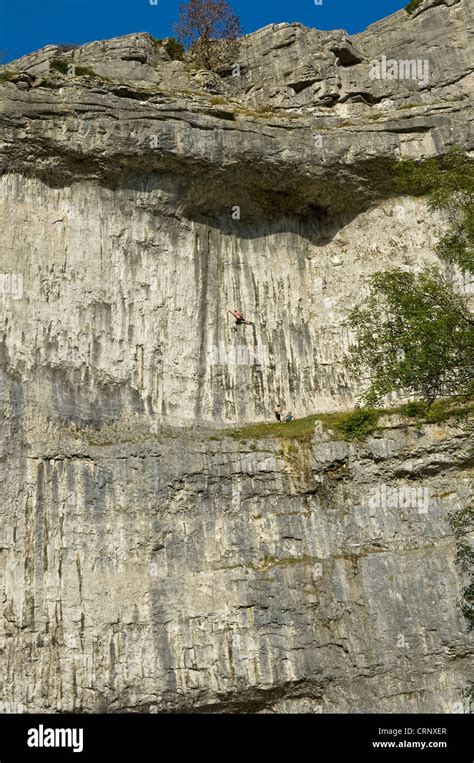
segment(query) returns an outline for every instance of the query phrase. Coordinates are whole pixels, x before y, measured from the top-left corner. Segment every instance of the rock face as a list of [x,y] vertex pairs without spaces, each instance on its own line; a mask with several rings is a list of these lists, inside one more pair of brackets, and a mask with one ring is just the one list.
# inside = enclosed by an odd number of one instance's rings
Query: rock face
[[[349,310],[363,298],[371,273],[396,264],[415,269],[435,260],[434,245],[446,226],[442,216],[430,212],[424,200],[398,195],[393,164],[402,157],[435,157],[456,144],[472,151],[472,18],[468,2],[429,0],[410,16],[402,11],[351,38],[344,31],[322,32],[295,24],[274,24],[237,42],[233,57],[219,73],[196,71],[189,62],[171,59],[169,45],[142,33],[65,50],[52,45],[0,69],[0,182],[2,329],[0,348],[0,400],[4,419],[0,457],[2,532],[0,551],[3,599],[2,688],[6,710],[199,710],[451,712],[463,706],[469,650],[458,602],[463,582],[454,562],[456,547],[446,517],[469,503],[468,429],[455,424],[418,429],[393,425],[356,448],[324,435],[289,449],[271,441],[244,446],[214,429],[217,425],[266,420],[276,400],[298,415],[351,407],[359,390],[345,369]],[[233,332],[227,309],[240,307],[254,324]],[[472,294],[472,284],[451,272],[460,289]],[[387,77],[393,63],[409,77]]]
[[[41,390],[73,384],[79,373],[97,412],[110,405],[110,391],[100,392],[104,383],[132,392],[138,413],[147,410],[170,422],[263,420],[277,398],[298,414],[352,405],[356,391],[342,363],[348,342],[347,313],[365,292],[369,273],[392,264],[415,267],[429,260],[444,221],[430,214],[422,201],[397,197],[392,163],[403,156],[428,157],[457,144],[472,148],[470,16],[468,2],[431,6],[414,18],[402,11],[350,40],[344,32],[325,33],[293,24],[273,25],[243,39],[235,52],[240,63],[219,75],[196,71],[184,61],[171,61],[165,47],[143,33],[63,52],[52,46],[8,66],[18,74],[0,87],[2,272],[23,275],[24,298],[5,300],[5,344],[10,364]],[[370,78],[375,60],[412,60],[430,65],[428,81]],[[233,335],[226,310],[239,307],[255,324]],[[58,62],[79,67],[63,75],[54,66]],[[195,94],[199,84],[224,95]]]
[[[465,621],[459,609],[463,583],[455,563],[456,547],[446,518],[467,505],[473,484],[468,431],[456,425],[399,428],[388,420],[385,428],[356,447],[320,433],[307,445],[260,441],[243,444],[214,434],[150,433],[136,422],[127,430],[103,427],[100,432],[70,433],[35,417],[37,441],[11,455],[5,484],[11,503],[2,502],[2,562],[4,600],[3,695],[6,710],[307,712],[461,712],[469,707],[464,691],[474,676]],[[19,404],[10,427],[29,420]]]

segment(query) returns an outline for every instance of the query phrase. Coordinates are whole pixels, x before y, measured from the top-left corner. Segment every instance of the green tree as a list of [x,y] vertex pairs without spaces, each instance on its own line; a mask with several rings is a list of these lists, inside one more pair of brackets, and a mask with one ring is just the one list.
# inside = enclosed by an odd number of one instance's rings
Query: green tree
[[174,26],[174,30],[178,39],[190,52],[192,59],[197,65],[210,70],[215,70],[224,62],[230,41],[234,41],[242,33],[239,19],[226,0],[189,0],[180,6],[178,22]]
[[352,310],[349,319],[357,338],[357,344],[350,349],[348,364],[357,377],[371,377],[370,385],[364,397],[368,404],[374,404],[390,392],[400,391],[420,396],[430,404],[441,395],[468,393],[472,383],[474,360],[474,322],[465,298],[457,293],[437,268],[427,268],[418,274],[397,269],[375,274],[372,278],[370,295],[364,304]]
[[[353,310],[349,319],[358,341],[350,350],[347,362],[355,375],[370,377],[371,382],[364,398],[372,404],[391,392],[399,391],[420,396],[429,403],[442,395],[461,394],[472,391],[474,366],[474,320],[467,301],[442,274],[439,269],[426,267],[418,274],[395,269],[375,274],[371,279],[369,296],[365,303]],[[474,165],[459,148],[453,148],[443,156],[418,164],[408,159],[399,164],[397,178],[398,191],[414,195],[426,195],[431,209],[445,211],[449,227],[435,249],[442,260],[467,272],[474,272]]]
[[429,207],[433,210],[445,210],[448,218],[448,230],[437,245],[437,253],[445,262],[456,265],[465,271],[474,271],[474,164],[462,151],[459,147],[455,147],[438,159],[430,159],[419,165],[408,159],[400,163],[398,173],[398,187],[400,191],[416,195],[423,194],[428,196]]

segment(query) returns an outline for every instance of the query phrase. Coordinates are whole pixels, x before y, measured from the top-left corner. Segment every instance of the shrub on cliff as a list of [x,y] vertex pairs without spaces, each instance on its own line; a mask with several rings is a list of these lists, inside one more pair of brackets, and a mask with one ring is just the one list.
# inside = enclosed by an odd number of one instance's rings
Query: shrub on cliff
[[150,36],[156,48],[163,46],[166,51],[172,60],[183,60],[185,52],[183,45],[177,40],[173,37],[168,38],[164,39],[160,39]]
[[459,147],[455,147],[438,159],[433,159],[417,164],[411,160],[405,160],[400,163],[397,180],[398,188],[401,192],[417,195],[427,195],[431,209],[446,211],[448,219],[448,230],[437,246],[437,253],[445,262],[456,265],[465,271],[474,271],[474,163],[462,151]]
[[164,46],[166,51],[172,60],[182,60],[184,56],[185,51],[183,45],[177,40],[173,37],[167,39]]
[[174,30],[180,43],[189,49],[191,59],[200,67],[211,70],[215,70],[223,64],[229,52],[229,44],[241,34],[241,28],[239,19],[226,0],[191,0],[181,5],[179,12],[179,21],[174,25]]
[[452,286],[436,268],[428,268],[418,274],[397,269],[375,274],[371,280],[371,292],[364,304],[352,309],[350,321],[358,342],[350,349],[348,364],[357,377],[370,377],[370,385],[365,395],[367,403],[374,404],[391,392],[401,391],[419,396],[430,404],[443,395],[469,393],[474,363],[474,322],[464,297],[454,291]]
[[14,78],[17,73],[10,70],[4,70],[0,72],[0,83],[8,82],[12,79]]
[[71,76],[89,76],[93,77],[97,76],[92,68],[85,66],[78,66],[71,62],[61,58],[56,58],[51,61],[50,68],[64,75]]
[[410,14],[414,12],[421,4],[424,0],[410,0],[406,7],[405,5],[405,10]]
[[352,440],[363,439],[375,429],[380,415],[380,411],[369,409],[359,409],[357,410],[345,413],[335,418],[333,427],[336,433],[340,435],[346,440]]
[[[474,369],[474,320],[466,298],[457,292],[452,283],[436,268],[426,268],[417,274],[395,269],[376,274],[371,278],[369,299],[350,313],[350,321],[358,343],[350,349],[348,363],[355,375],[370,377],[371,381],[365,399],[370,403],[375,403],[389,393],[399,391],[420,395],[428,404],[443,395],[468,393],[471,389]],[[474,165],[459,148],[454,148],[442,157],[417,164],[409,159],[400,163],[397,181],[400,192],[416,195],[427,195],[431,209],[447,212],[448,228],[435,249],[443,261],[466,272],[474,272]]]

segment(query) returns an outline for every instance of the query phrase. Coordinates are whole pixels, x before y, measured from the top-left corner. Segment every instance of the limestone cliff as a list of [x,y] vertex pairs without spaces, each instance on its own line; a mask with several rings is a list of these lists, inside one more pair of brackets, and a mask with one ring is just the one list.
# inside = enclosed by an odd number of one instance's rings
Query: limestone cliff
[[[243,39],[238,52],[240,76],[199,73],[183,62],[165,60],[166,52],[144,33],[64,52],[52,46],[8,66],[23,71],[1,86],[1,146],[2,272],[22,273],[24,298],[5,300],[5,345],[10,363],[30,385],[30,396],[48,399],[59,393],[68,415],[101,418],[127,404],[173,422],[263,420],[277,398],[299,414],[351,405],[354,391],[341,361],[348,344],[347,312],[365,291],[368,273],[394,263],[416,266],[429,260],[443,221],[429,213],[422,201],[395,196],[392,162],[402,156],[432,156],[456,144],[472,148],[470,3],[433,4],[413,17],[402,11],[350,40],[342,33],[325,33],[295,25],[273,25]],[[383,56],[429,62],[429,82],[370,78],[372,65]],[[238,336],[243,362],[236,362],[227,308],[241,307],[255,325]],[[58,61],[101,76],[62,74],[52,65]],[[70,400],[69,385],[78,386],[95,413]]]
[[[472,494],[472,431],[463,424],[408,426],[389,418],[364,444],[350,444],[320,432],[308,443],[275,440],[237,441],[212,432],[149,432],[139,425],[102,427],[99,432],[69,432],[46,416],[34,416],[34,436],[9,457],[4,487],[8,500],[2,501],[3,695],[6,710],[318,712],[468,712],[467,690],[472,679],[472,646],[460,608],[464,581],[455,560],[457,549],[447,518],[467,506]],[[22,408],[18,385],[12,381],[12,398],[18,400],[8,431],[19,442],[33,423]]]
[[[342,363],[350,338],[346,314],[365,294],[370,273],[397,264],[415,269],[435,259],[433,248],[446,223],[419,198],[397,196],[393,167],[398,158],[437,156],[456,144],[472,151],[472,11],[467,0],[427,0],[410,16],[403,10],[354,37],[287,24],[271,25],[238,41],[234,62],[215,75],[170,58],[168,46],[142,33],[64,51],[53,45],[0,68],[0,183],[2,327],[0,346],[0,402],[2,406],[0,588],[3,596],[2,691],[5,710],[237,710],[343,712],[452,711],[463,706],[470,644],[458,603],[463,583],[448,515],[468,505],[473,478],[468,423],[416,426],[391,421],[360,445],[346,444],[327,431],[292,447],[273,439],[242,444],[216,427],[267,419],[276,400],[299,415],[351,407],[358,391]],[[382,58],[417,62],[415,79],[375,78],[373,65]],[[234,335],[226,308],[241,307],[254,324]],[[472,285],[453,272],[460,288],[472,294]]]

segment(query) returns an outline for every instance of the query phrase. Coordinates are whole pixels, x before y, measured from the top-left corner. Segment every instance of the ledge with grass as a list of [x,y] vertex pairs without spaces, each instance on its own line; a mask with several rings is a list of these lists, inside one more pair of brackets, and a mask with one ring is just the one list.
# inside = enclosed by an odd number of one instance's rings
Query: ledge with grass
[[397,425],[418,426],[424,423],[433,424],[450,420],[454,422],[474,416],[474,398],[452,397],[436,401],[430,406],[422,401],[412,401],[392,408],[359,408],[353,411],[315,414],[287,423],[283,422],[259,423],[247,425],[229,432],[229,436],[239,441],[266,438],[274,438],[286,440],[297,440],[301,442],[309,442],[317,433],[317,429],[321,426],[336,439],[350,440],[362,440],[377,430],[387,429],[386,417],[397,416],[398,420]]

